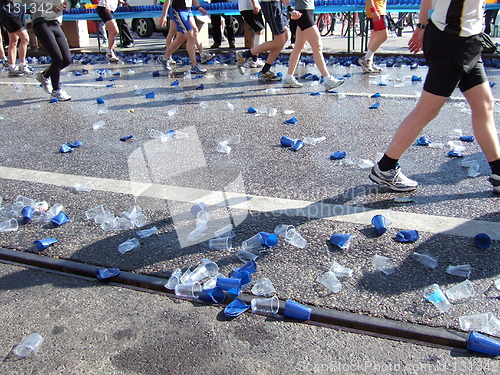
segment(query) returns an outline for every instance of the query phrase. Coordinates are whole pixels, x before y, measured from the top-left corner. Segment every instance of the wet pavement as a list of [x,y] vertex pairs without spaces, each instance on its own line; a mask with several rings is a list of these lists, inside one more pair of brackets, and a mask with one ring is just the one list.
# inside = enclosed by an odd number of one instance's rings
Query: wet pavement
[[[168,278],[172,270],[197,264],[205,257],[218,263],[223,274],[242,264],[234,254],[244,240],[261,231],[272,232],[278,224],[293,224],[309,244],[302,250],[281,240],[276,247],[262,252],[255,277],[270,277],[280,297],[339,310],[433,326],[458,329],[458,316],[491,311],[498,315],[498,291],[492,285],[498,277],[499,224],[498,197],[493,195],[487,179],[489,168],[476,142],[465,144],[464,154],[480,161],[481,175],[471,179],[459,159],[447,157],[447,149],[412,146],[400,161],[406,174],[422,185],[415,194],[395,193],[372,184],[368,179],[369,170],[358,167],[359,162],[383,151],[398,124],[414,106],[423,83],[410,80],[414,76],[425,78],[426,67],[385,67],[381,75],[362,75],[358,66],[342,66],[333,57],[328,71],[345,82],[336,93],[325,93],[317,82],[303,80],[303,89],[284,89],[280,83],[260,84],[250,72],[240,76],[234,64],[218,63],[207,65],[208,73],[202,78],[188,74],[186,66],[178,66],[170,76],[157,64],[71,65],[62,78],[63,86],[73,98],[68,102],[51,103],[32,77],[8,78],[5,72],[0,75],[2,98],[0,109],[2,137],[1,168],[3,207],[9,207],[18,195],[63,205],[71,222],[59,227],[35,222],[20,226],[17,231],[0,233],[0,246],[21,251],[35,251],[33,240],[54,236],[59,242],[39,254]],[[119,244],[135,236],[134,230],[105,231],[85,216],[85,211],[100,204],[117,216],[137,203],[148,218],[145,229],[155,225],[160,232],[141,241],[141,247],[123,255],[116,250]],[[476,295],[455,305],[443,315],[422,298],[422,289],[435,283],[446,289],[465,279],[444,272],[448,265],[471,264]],[[423,134],[436,143],[457,140],[456,128],[466,135],[472,134],[469,109],[457,92]],[[341,292],[334,295],[314,280],[328,270],[333,260],[354,270],[353,278],[343,279]],[[186,237],[195,227],[195,219],[189,212],[193,202],[206,201],[211,216],[206,236],[191,244]],[[207,248],[214,231],[231,222],[236,234],[231,251],[215,251]],[[295,152],[279,145],[282,135],[295,138],[326,136],[326,140]],[[383,236],[377,236],[369,221],[373,215],[391,209],[396,219]],[[386,276],[373,268],[370,258],[377,254],[392,258],[396,265],[395,273]],[[171,129],[186,132],[190,138],[163,142],[150,136],[152,128],[165,132]],[[340,250],[327,241],[334,232],[356,235],[348,249]],[[430,269],[412,259],[413,251],[433,253],[439,261],[439,267]],[[415,243],[401,244],[393,239],[400,229],[419,229],[420,238]],[[486,231],[494,240],[489,249],[477,249],[472,241],[476,228]],[[238,134],[241,138],[228,155],[216,152],[218,142]],[[340,165],[328,158],[334,151],[345,151],[354,165]],[[59,153],[60,144],[82,140],[83,146],[67,154]],[[74,184],[91,181],[94,188],[89,192],[75,191]],[[300,65],[297,74],[318,73],[313,66]],[[487,70],[491,82],[497,82],[499,71],[495,69]],[[412,197],[413,203],[395,203],[396,197]],[[292,117],[299,119],[293,126],[283,122]],[[248,107],[255,107],[261,114],[248,114]],[[134,135],[131,141],[122,142],[120,137]],[[274,67],[285,75],[286,65]],[[495,98],[499,98],[497,85],[492,87]],[[99,120],[105,123],[98,129],[92,128]],[[96,98],[104,99],[105,105],[97,105]],[[376,92],[383,94],[381,98],[370,98]],[[74,75],[86,68],[88,74]],[[378,101],[379,109],[368,107]],[[145,97],[154,91],[153,100]],[[268,115],[273,107],[277,115]]]

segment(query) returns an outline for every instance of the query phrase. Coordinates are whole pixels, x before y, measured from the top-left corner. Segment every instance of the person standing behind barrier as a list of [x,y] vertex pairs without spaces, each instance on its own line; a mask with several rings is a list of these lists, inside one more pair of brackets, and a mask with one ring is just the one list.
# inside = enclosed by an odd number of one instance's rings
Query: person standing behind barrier
[[[11,0],[0,0],[0,20],[8,33],[9,39],[8,53],[9,61],[9,76],[14,77],[33,73],[29,68],[26,62],[26,55],[29,42],[29,36],[26,29],[25,10],[26,6],[23,4],[15,3]],[[17,55],[18,55],[20,64],[18,68],[16,65]]]
[[301,83],[297,82],[293,75],[300,58],[301,53],[307,41],[311,47],[313,52],[313,59],[322,76],[324,83],[325,91],[329,92],[343,83],[345,80],[339,80],[329,75],[323,55],[321,37],[314,18],[314,0],[296,0],[295,5],[299,14],[299,18],[296,18],[297,23],[297,27],[294,47],[290,56],[287,76],[283,82],[283,86],[289,88],[299,88],[303,86]]
[[[181,45],[185,41],[189,57],[191,61],[191,73],[196,74],[202,74],[206,73],[206,70],[197,64],[195,49],[195,40],[196,36],[193,29],[193,16],[191,10],[192,2],[202,14],[206,16],[206,10],[199,4],[198,0],[172,0],[172,18],[176,25],[176,29],[177,33],[174,41],[171,42],[164,55],[159,57],[158,61],[166,71],[172,71],[169,61],[172,55]],[[164,3],[160,22],[160,26],[164,27],[167,21],[166,17],[170,7],[170,0],[166,0]]]
[[[210,48],[218,48],[221,46],[223,38],[222,35],[222,25],[221,18],[223,17],[225,22],[225,26],[224,27],[227,38],[229,44],[229,48],[235,48],[235,38],[233,26],[233,20],[232,16],[223,16],[214,14],[210,16],[212,25],[212,36],[214,43]],[[221,3],[228,2],[228,0],[213,0],[212,3]]]
[[379,48],[388,38],[387,25],[388,25],[386,11],[386,6],[387,0],[366,0],[366,14],[369,20],[371,32],[371,36],[365,56],[359,59],[358,62],[362,68],[363,73],[380,73],[382,69],[374,65],[373,60],[375,53]]
[[[403,154],[411,145],[426,125],[437,116],[444,104],[457,86],[465,97],[471,109],[471,117],[474,134],[490,166],[492,174],[489,179],[495,193],[500,193],[500,148],[493,115],[494,103],[490,87],[481,58],[482,44],[481,36],[484,1],[472,0],[464,0],[452,2],[443,0],[422,0],[420,7],[419,22],[408,44],[410,52],[417,53],[423,48],[425,58],[429,67],[421,95],[415,108],[401,123],[381,160],[373,167],[369,178],[375,183],[386,186],[395,191],[412,191],[418,187],[418,183],[405,176],[399,166],[399,160]],[[429,9],[434,6],[430,20],[428,20]]]
[[50,66],[42,72],[35,73],[35,77],[41,84],[45,92],[51,94],[51,98],[61,101],[71,100],[71,96],[66,93],[60,86],[60,71],[71,64],[71,55],[69,46],[65,35],[60,25],[63,17],[63,8],[66,2],[62,0],[55,0],[50,9],[47,5],[47,0],[30,0],[31,13],[33,21],[33,30],[36,36],[41,43],[51,59]]
[[115,42],[119,31],[117,23],[114,17],[113,12],[117,9],[119,0],[99,0],[97,8],[97,13],[101,19],[105,24],[108,35],[108,49],[106,55],[109,61],[115,63],[119,61],[118,57],[114,54]]
[[261,6],[265,20],[270,27],[273,35],[272,41],[265,42],[244,52],[240,51],[236,52],[237,66],[242,75],[245,71],[244,65],[247,59],[253,56],[257,56],[262,53],[268,52],[268,56],[265,64],[259,74],[259,80],[267,82],[282,80],[281,76],[271,71],[271,67],[283,48],[287,41],[289,32],[288,27],[288,18],[284,6],[285,4],[293,18],[298,18],[299,14],[290,4],[290,0],[283,0],[284,5],[278,0],[261,0]]
[[[254,48],[262,43],[264,34],[265,25],[260,6],[258,0],[238,0],[238,8],[241,15],[245,21],[251,28],[254,34],[253,39],[253,46]],[[253,56],[248,59],[248,66],[251,68],[258,68],[263,66],[264,62],[257,57],[259,56]]]
[[3,39],[3,35],[2,35],[4,28],[0,20],[0,60],[2,60],[2,64],[4,68],[9,68],[10,65],[7,58],[6,57],[4,49]]

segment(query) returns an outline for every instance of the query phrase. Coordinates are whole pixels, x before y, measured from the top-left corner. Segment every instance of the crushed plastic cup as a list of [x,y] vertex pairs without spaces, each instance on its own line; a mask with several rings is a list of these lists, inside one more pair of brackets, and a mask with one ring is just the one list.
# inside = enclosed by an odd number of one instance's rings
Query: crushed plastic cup
[[279,302],[278,297],[274,296],[269,298],[253,298],[251,301],[251,307],[252,311],[257,313],[272,314],[277,314],[279,310]]
[[23,225],[24,224],[26,224],[32,220],[34,212],[34,209],[28,206],[27,206],[23,208],[21,212]]
[[468,279],[446,290],[445,293],[448,298],[451,302],[454,302],[461,299],[466,299],[475,296],[475,291],[473,283],[472,283]]
[[154,234],[158,233],[158,228],[155,226],[152,227],[147,229],[145,229],[136,231],[136,235],[140,238],[145,238],[149,237]]
[[[103,215],[102,220],[100,220],[100,226],[102,230],[107,231],[112,231],[117,229],[117,221],[114,215]],[[96,217],[95,221],[98,221],[96,219],[100,219],[100,217]]]
[[90,219],[94,219],[96,216],[105,214],[105,211],[103,206],[102,204],[97,206],[96,206],[86,211],[85,212],[86,218],[90,220]]
[[200,283],[196,282],[192,284],[179,284],[175,286],[174,290],[176,295],[178,296],[192,298],[198,298],[202,290]]
[[292,147],[297,141],[297,139],[290,138],[285,136],[282,136],[280,139],[280,144],[283,146],[288,147]]
[[265,277],[260,277],[254,284],[251,290],[251,292],[255,295],[260,296],[269,297],[273,296],[276,292],[271,280],[270,279]]
[[34,241],[35,246],[39,249],[37,250],[43,250],[52,245],[58,242],[58,240],[54,238],[47,238],[43,239]]
[[206,207],[206,203],[202,202],[200,202],[193,205],[190,210],[191,214],[195,217],[197,217],[198,213],[201,211],[205,211],[207,206]]
[[44,339],[41,335],[37,333],[26,335],[21,341],[13,350],[14,354],[20,357],[26,357],[33,353],[33,355],[37,353],[44,340]]
[[255,260],[260,256],[251,251],[240,249],[235,254],[238,259],[243,262],[246,262],[251,260]]
[[358,163],[358,167],[362,169],[365,169],[372,168],[375,164],[372,160],[366,159],[361,159]]
[[216,149],[219,153],[228,154],[231,152],[231,147],[229,146],[229,142],[226,140],[223,141],[218,143]]
[[485,333],[489,333],[491,329],[490,328],[490,323],[494,317],[496,319],[492,312],[485,312],[487,313],[482,313],[464,316],[459,316],[459,324],[461,329],[465,331],[479,331]]
[[316,281],[334,293],[339,293],[342,287],[341,283],[333,271],[328,271],[327,272],[317,277]]
[[165,288],[170,290],[174,290],[176,285],[180,284],[180,279],[182,276],[182,271],[179,267],[172,272],[172,273],[170,277],[165,285]]
[[98,121],[92,125],[92,129],[94,130],[98,130],[104,128],[105,124],[106,123],[102,120],[100,120]]
[[474,242],[477,247],[483,249],[490,247],[491,243],[491,239],[487,234],[483,233],[478,233],[474,238]]
[[294,229],[289,229],[286,233],[286,235],[285,240],[292,245],[301,249],[306,247],[307,245],[307,241],[293,228]]
[[344,151],[335,151],[334,153],[330,155],[330,159],[333,160],[340,160],[345,158],[346,156],[346,152]]
[[103,280],[111,278],[119,275],[121,271],[120,270],[119,268],[100,268],[96,269],[96,278],[99,280]]
[[233,318],[238,316],[249,309],[251,307],[241,300],[237,298],[235,298],[231,303],[226,306],[224,310],[224,314],[228,317]]
[[500,342],[479,333],[475,332],[471,332],[468,339],[467,344],[467,349],[473,351],[494,356],[500,355]]
[[230,250],[232,247],[232,241],[230,237],[219,237],[221,238],[217,238],[209,240],[209,248],[212,250]]
[[208,222],[210,218],[210,214],[206,211],[199,211],[196,216],[196,228],[199,229],[203,228],[207,228]]
[[350,234],[333,234],[330,238],[330,243],[344,250],[348,249],[350,245],[351,240],[355,237],[354,236]]
[[242,242],[242,249],[247,251],[258,250],[264,249],[265,247],[262,240],[262,236],[258,232],[257,234]]
[[385,216],[381,215],[376,215],[372,218],[371,222],[375,229],[378,234],[379,235],[383,235],[387,230],[387,225]]
[[128,239],[128,240],[122,243],[118,246],[118,250],[121,254],[125,254],[125,253],[138,248],[140,247],[140,243],[139,242],[136,238],[131,238],[133,239]]
[[285,316],[301,320],[310,320],[312,311],[310,307],[304,305],[289,299],[288,299],[284,305],[283,314]]
[[237,295],[240,293],[242,285],[242,280],[239,278],[218,278],[216,284],[216,286],[220,287],[223,290],[233,294]]
[[74,186],[76,191],[87,192],[88,192],[92,191],[93,187],[93,186],[92,182],[81,182],[83,183],[79,183]]
[[62,211],[57,214],[57,215],[53,217],[51,221],[54,225],[59,226],[60,226],[70,221],[66,214]]
[[207,260],[207,262],[205,262],[199,265],[190,273],[189,278],[191,282],[194,282],[199,281],[205,278],[212,277],[218,274],[219,266],[215,263]]
[[459,265],[453,266],[455,265],[449,265],[446,270],[447,273],[456,276],[462,277],[469,278],[472,270],[472,268],[470,264],[466,264],[464,265]]
[[277,109],[275,108],[269,108],[268,112],[268,116],[271,117],[277,116],[276,115],[277,113]]
[[475,137],[473,135],[470,135],[466,136],[461,136],[460,135],[459,140],[463,142],[467,142],[469,143],[474,141]]
[[315,145],[327,139],[326,138],[325,136],[320,136],[322,137],[304,137],[302,141],[306,144]]
[[344,278],[351,277],[352,277],[353,273],[353,269],[348,268],[341,265],[337,262],[333,261],[330,267],[330,271],[334,273],[336,277]]
[[425,136],[423,136],[417,139],[417,144],[423,146],[429,146],[432,142]]
[[278,238],[276,234],[272,233],[263,232],[259,232],[259,234],[261,237],[261,243],[266,246],[269,247],[274,247],[278,242]]
[[438,260],[429,254],[423,253],[414,252],[412,255],[413,259],[426,266],[433,269],[437,268],[438,264]]
[[207,289],[203,289],[200,293],[198,298],[205,301],[218,304],[223,303],[225,299],[225,295],[223,291],[220,287],[213,287],[215,288]]
[[235,233],[234,233],[232,224],[229,224],[215,231],[214,232],[214,236],[217,237],[226,237],[233,238],[235,237]]
[[402,230],[396,234],[396,241],[404,243],[408,243],[417,241],[419,237],[418,232],[415,230]]
[[233,271],[230,278],[239,279],[241,280],[241,289],[245,288],[251,281],[252,275],[251,277],[251,273],[241,270],[243,271]]
[[394,273],[396,265],[395,264],[392,259],[384,256],[378,255],[374,255],[372,258],[372,264],[377,270],[382,272],[387,275]]
[[428,301],[432,303],[441,313],[448,311],[451,307],[450,303],[442,291],[438,284],[432,284],[424,289],[423,294],[424,298]]

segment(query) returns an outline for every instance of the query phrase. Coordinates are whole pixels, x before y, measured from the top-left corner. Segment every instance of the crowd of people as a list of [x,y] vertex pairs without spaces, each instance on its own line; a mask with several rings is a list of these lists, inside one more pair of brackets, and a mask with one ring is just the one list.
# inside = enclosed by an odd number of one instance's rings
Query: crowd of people
[[[372,169],[369,178],[375,183],[386,186],[395,191],[413,191],[419,184],[405,176],[401,171],[399,159],[424,128],[438,113],[457,86],[470,104],[474,134],[491,168],[490,180],[495,193],[500,193],[500,148],[493,116],[493,98],[481,58],[484,0],[421,0],[419,21],[409,42],[409,51],[415,53],[423,50],[429,68],[420,98],[413,111],[402,121],[383,156]],[[239,0],[238,4],[242,15],[254,32],[254,40],[251,49],[236,52],[237,68],[243,74],[246,68],[260,68],[259,81],[279,81],[283,78],[272,71],[271,67],[289,39],[288,19],[294,20],[296,31],[288,69],[283,86],[289,88],[298,88],[302,86],[294,77],[295,70],[306,41],[311,46],[315,63],[321,74],[326,91],[332,91],[344,82],[329,75],[323,56],[321,38],[314,19],[314,0],[295,0],[295,6],[288,0]],[[41,86],[53,98],[63,101],[72,99],[60,86],[60,71],[71,63],[71,55],[67,40],[60,26],[65,0],[55,0],[48,7],[45,0],[31,0],[30,10],[35,34],[51,58],[49,67],[35,75]],[[158,59],[166,71],[171,71],[171,56],[185,41],[192,73],[203,74],[207,71],[197,62],[196,47],[200,54],[202,64],[214,56],[204,51],[198,37],[198,28],[191,9],[193,4],[204,16],[207,12],[197,0],[164,0],[161,21],[163,27],[169,17],[172,31],[166,41],[166,53]],[[6,56],[0,37],[0,58],[9,76],[32,75],[33,71],[27,65],[26,56],[29,39],[25,19],[26,8],[10,0],[0,0],[0,24],[8,33],[9,42]],[[366,0],[366,12],[372,30],[367,52],[358,61],[364,73],[378,73],[382,70],[374,64],[374,54],[387,38],[386,0]],[[114,51],[118,27],[113,14],[121,0],[98,0],[97,12],[106,26],[108,41],[107,57],[111,63],[119,60]],[[212,19],[215,27],[213,48],[219,48],[222,41],[222,23],[220,16]],[[262,42],[264,19],[272,31],[273,40]],[[230,49],[234,47],[234,34],[230,30],[227,34]],[[259,56],[268,53],[265,62],[259,61]],[[232,21],[226,18],[226,25]]]

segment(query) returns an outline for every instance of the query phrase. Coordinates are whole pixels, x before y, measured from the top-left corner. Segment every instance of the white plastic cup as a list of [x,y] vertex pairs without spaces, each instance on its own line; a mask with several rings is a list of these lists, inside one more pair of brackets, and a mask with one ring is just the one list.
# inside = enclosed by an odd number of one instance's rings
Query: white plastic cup
[[457,300],[469,298],[475,296],[475,291],[473,283],[472,283],[468,279],[450,288],[445,291],[446,295],[451,302],[457,301]]
[[165,285],[165,288],[172,290],[180,283],[180,279],[182,275],[182,271],[179,267],[172,272],[172,273],[169,279]]
[[206,262],[208,263],[201,264],[190,274],[189,279],[193,282],[199,281],[205,278],[215,276],[218,272],[219,268],[217,264],[213,262]]
[[12,218],[1,222],[0,223],[0,232],[16,231],[18,228],[18,224],[19,226],[17,219],[13,218]]
[[433,284],[424,289],[423,295],[426,300],[430,302],[442,313],[448,311],[451,307],[450,303],[442,291],[438,284]]
[[26,335],[21,341],[13,350],[14,354],[21,357],[27,357],[32,353],[36,354],[44,340],[44,339],[41,335],[37,333]]
[[279,309],[279,301],[277,297],[273,296],[274,297],[266,298],[256,298],[252,299],[251,303],[251,307],[252,311],[261,313],[272,314],[277,314]]
[[374,255],[372,258],[372,265],[378,270],[382,272],[387,275],[392,274],[395,270],[395,265],[391,258],[379,255]]
[[217,238],[209,240],[209,248],[213,250],[230,250],[232,247],[232,241],[230,237],[220,237],[222,238]]
[[271,280],[269,278],[261,277],[256,282],[253,286],[251,290],[251,292],[255,295],[260,296],[269,297],[273,296],[276,292]]
[[175,286],[175,294],[178,296],[193,298],[198,298],[200,294],[202,289],[200,284],[196,281],[195,283],[191,285],[187,284],[179,284]]
[[274,233],[280,237],[286,238],[287,232],[295,228],[293,225],[281,224],[280,224],[276,226],[274,230]]
[[330,290],[334,293],[339,293],[342,287],[341,283],[336,276],[334,272],[330,271],[327,272],[317,277],[316,281],[321,284],[325,287]]
[[456,265],[458,266],[449,265],[446,270],[447,273],[453,275],[461,277],[469,278],[472,268],[470,264],[466,264],[464,265]]
[[257,234],[242,242],[242,249],[246,251],[259,250],[264,249],[265,247],[262,243],[262,237],[258,232]]
[[294,246],[301,248],[305,248],[307,244],[307,241],[294,229],[289,229],[286,233],[286,235],[285,240]]
[[245,263],[251,260],[255,260],[260,256],[251,251],[241,249],[237,251],[235,255],[237,256],[239,260]]

